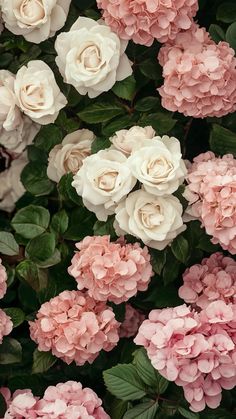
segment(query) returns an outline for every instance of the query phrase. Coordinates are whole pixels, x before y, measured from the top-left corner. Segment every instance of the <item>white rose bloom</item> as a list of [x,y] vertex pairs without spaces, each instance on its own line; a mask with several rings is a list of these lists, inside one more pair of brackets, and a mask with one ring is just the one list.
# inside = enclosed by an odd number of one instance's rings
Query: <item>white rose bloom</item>
[[61,93],[51,69],[47,64],[40,60],[29,61],[28,66],[24,66],[17,72],[14,87],[17,100],[17,103],[21,110],[35,122],[42,125],[46,125],[55,121],[60,111],[67,103],[65,96]]
[[8,150],[15,153],[21,153],[28,145],[32,144],[33,141],[40,128],[40,126],[31,121],[27,116],[23,116],[21,123],[16,129],[9,131],[3,130],[0,134],[0,144],[4,146]]
[[150,193],[160,196],[172,194],[183,183],[187,170],[183,161],[179,141],[173,137],[164,136],[162,137],[155,137],[151,140],[146,140],[145,145],[132,153],[128,160],[128,165],[130,166],[133,176],[137,178],[142,183],[145,190]]
[[56,32],[64,26],[69,10],[71,0],[0,0],[0,4],[2,9],[2,15],[7,29],[11,32],[17,35],[23,35],[26,40],[37,44],[55,35]]
[[182,214],[183,209],[179,200],[172,195],[164,197],[155,196],[143,190],[137,190],[131,194],[116,207],[116,220],[114,224],[115,229],[118,235],[130,234],[142,240],[144,244],[156,249],[162,250],[178,235],[185,230],[185,226],[183,225]]
[[136,149],[144,145],[145,145],[146,140],[154,138],[156,134],[154,130],[151,126],[142,127],[138,126],[134,126],[129,129],[123,129],[116,132],[115,135],[110,138],[111,144],[112,142],[114,148],[118,150],[123,152],[125,155],[129,156],[132,152],[134,148]]
[[112,32],[110,28],[89,18],[83,17],[79,17],[72,26],[69,32],[59,34],[56,40],[55,47],[57,54],[56,62],[63,77],[65,82],[74,86],[81,95],[87,95],[91,98],[96,97],[102,93],[111,89],[115,82],[125,79],[132,74],[132,69],[129,61],[124,52],[128,42],[120,40],[116,34]]
[[108,215],[114,214],[115,206],[132,190],[137,180],[132,175],[127,163],[126,157],[119,151],[107,149],[109,150],[102,150],[95,154],[88,157],[84,160],[81,168],[74,177],[72,185],[76,190],[78,195],[82,196],[84,204],[90,211],[94,212],[99,220],[106,222]]
[[91,154],[91,146],[95,136],[93,132],[87,129],[81,129],[67,135],[63,140],[61,144],[55,146],[50,152],[48,162],[47,174],[50,179],[56,182],[58,182],[64,174],[71,172],[75,174],[80,168],[82,166],[83,160]]
[[4,171],[0,173],[0,209],[5,211],[10,212],[14,210],[15,204],[18,200],[26,192],[22,184],[20,179],[21,173],[23,169],[28,162],[28,160],[25,152],[18,158],[12,161],[10,167]]

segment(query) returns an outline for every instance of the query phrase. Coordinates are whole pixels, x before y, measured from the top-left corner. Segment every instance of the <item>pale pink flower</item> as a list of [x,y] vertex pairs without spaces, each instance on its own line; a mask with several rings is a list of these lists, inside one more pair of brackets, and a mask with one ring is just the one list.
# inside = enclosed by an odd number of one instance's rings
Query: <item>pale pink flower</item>
[[161,48],[158,57],[160,63],[163,67],[164,84],[158,90],[162,98],[162,106],[171,111],[183,113],[186,116],[192,116],[196,118],[204,118],[208,116],[216,117],[220,117],[236,110],[236,60],[234,51],[227,42],[221,42],[216,45],[204,28],[199,28],[198,24],[193,24],[189,30],[183,31],[177,35],[174,41],[168,43]]
[[80,250],[77,251],[72,259],[72,264],[68,269],[69,274],[73,276],[77,282],[79,290],[87,289],[90,296],[99,301],[111,301],[118,304],[127,300],[135,295],[139,291],[144,291],[147,289],[150,279],[153,274],[149,253],[147,247],[141,248],[140,243],[128,244],[121,240],[114,242],[110,242],[110,236],[88,236],[75,246]]
[[84,365],[87,360],[91,364],[99,354],[101,350],[110,351],[115,347],[119,339],[118,331],[120,323],[115,320],[114,311],[103,302],[97,302],[86,293],[78,291],[65,291],[43,304],[38,312],[34,322],[29,322],[31,338],[37,343],[39,351],[52,351],[53,354],[68,364],[74,361],[78,365]]
[[186,189],[185,196],[189,203],[189,207],[186,212],[192,217],[200,219],[208,234],[213,236],[212,242],[220,244],[223,249],[228,250],[231,254],[236,254],[236,159],[230,154],[217,158],[212,151],[198,155],[194,160],[188,171],[187,179],[188,185]]
[[145,315],[143,314],[138,310],[133,307],[129,304],[126,304],[125,309],[125,318],[120,328],[120,334],[119,332],[120,337],[124,337],[128,338],[134,336],[137,332],[139,328],[139,327],[145,318]]
[[120,38],[128,40],[132,39],[135,43],[150,46],[156,38],[160,42],[165,42],[169,39],[174,39],[177,33],[182,29],[186,30],[190,28],[192,20],[198,9],[198,0],[144,0],[97,0],[98,7],[102,9],[103,17],[108,25],[118,34]]
[[9,335],[11,332],[13,328],[13,324],[9,316],[1,309],[0,310],[0,344],[2,343],[3,339],[3,337]]
[[212,302],[216,300],[222,300],[228,303],[236,303],[236,261],[229,257],[225,257],[222,253],[218,252],[213,254],[208,258],[202,260],[201,264],[197,264],[187,268],[183,275],[184,284],[179,288],[179,296],[188,304],[195,304],[203,309],[207,307]]
[[7,288],[7,275],[5,267],[2,265],[2,261],[0,258],[0,299],[3,298],[6,292]]
[[38,398],[34,397],[31,391],[32,390],[21,390],[15,392],[10,403],[7,411],[5,414],[4,419],[23,419],[21,418],[33,419],[38,417],[36,414],[35,410],[37,405],[37,402]]

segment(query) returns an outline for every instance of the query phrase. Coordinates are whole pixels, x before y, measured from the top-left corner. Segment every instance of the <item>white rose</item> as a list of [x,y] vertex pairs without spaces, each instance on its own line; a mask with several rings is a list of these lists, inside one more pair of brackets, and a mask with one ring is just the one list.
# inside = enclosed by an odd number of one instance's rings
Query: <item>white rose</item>
[[148,139],[152,139],[156,134],[154,130],[151,126],[142,127],[138,126],[134,126],[129,129],[123,129],[116,132],[115,135],[110,138],[111,143],[112,143],[114,148],[118,150],[123,152],[127,156],[131,154],[135,146],[136,150],[140,146],[145,145],[145,141]]
[[183,183],[187,170],[183,161],[179,141],[173,137],[164,136],[162,137],[155,137],[151,140],[146,140],[145,145],[132,153],[128,159],[128,163],[131,169],[133,176],[137,178],[142,183],[145,190],[150,193],[160,196],[173,193]]
[[56,32],[63,27],[67,18],[71,0],[1,0],[2,14],[5,25],[7,29],[17,35],[23,35],[25,39],[31,42],[37,43],[37,44],[55,35]]
[[103,221],[107,220],[108,215],[114,214],[114,209],[117,203],[121,201],[133,188],[136,182],[136,179],[134,179],[128,166],[126,157],[120,152],[115,150],[102,150],[97,153],[88,157],[84,160],[81,168],[74,177],[72,184],[75,188],[77,192],[83,199],[84,204],[90,211],[94,212],[99,220]]
[[137,190],[131,194],[116,207],[116,220],[114,224],[115,229],[118,235],[130,234],[142,240],[144,244],[156,249],[161,250],[165,248],[178,234],[185,230],[185,226],[183,225],[182,214],[183,209],[181,203],[176,197],[172,196],[161,197],[153,195],[143,190]]
[[5,211],[10,212],[14,210],[15,204],[18,200],[26,192],[22,184],[20,179],[21,173],[23,169],[28,162],[28,160],[25,152],[18,158],[12,161],[10,167],[4,171],[0,173],[0,209]]
[[8,150],[15,153],[21,153],[28,145],[32,144],[33,140],[38,132],[40,128],[40,126],[31,121],[28,117],[24,116],[22,117],[20,125],[15,129],[10,131],[2,130],[0,137],[0,144],[4,146]]
[[15,75],[10,72],[6,70],[0,70],[0,132],[2,128],[7,131],[13,130],[19,126],[22,122],[21,112],[17,106],[16,101],[14,90]]
[[56,40],[55,47],[57,54],[56,62],[63,77],[65,82],[74,86],[78,92],[82,95],[88,94],[90,98],[96,97],[102,93],[111,89],[115,82],[125,79],[132,74],[130,62],[124,52],[127,45],[127,41],[121,41],[116,34],[112,32],[110,28],[89,18],[80,17],[72,26],[69,32],[59,34]]
[[28,66],[24,66],[17,72],[14,87],[17,100],[17,103],[21,110],[35,122],[44,125],[55,122],[60,110],[68,103],[65,97],[61,92],[56,82],[53,73],[49,66],[42,61],[39,60],[29,61]]
[[87,129],[81,129],[67,135],[62,142],[62,144],[56,145],[50,152],[48,162],[47,174],[50,179],[56,182],[58,182],[64,174],[71,172],[75,174],[79,170],[82,165],[83,160],[91,154],[91,146],[95,136],[93,132]]

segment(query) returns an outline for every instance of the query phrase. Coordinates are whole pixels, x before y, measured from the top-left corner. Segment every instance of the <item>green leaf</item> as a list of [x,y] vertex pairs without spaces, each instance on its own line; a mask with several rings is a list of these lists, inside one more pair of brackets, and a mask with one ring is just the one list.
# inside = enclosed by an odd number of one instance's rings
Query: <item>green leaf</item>
[[175,125],[177,121],[176,119],[173,119],[171,113],[157,112],[158,113],[153,113],[148,115],[144,115],[142,118],[139,122],[140,125],[144,127],[150,125],[156,130],[156,134],[159,135],[163,135],[169,132]]
[[142,99],[139,100],[135,105],[135,110],[142,112],[147,112],[156,109],[160,106],[160,102],[158,97],[153,97],[149,96],[151,97],[146,97]]
[[5,399],[1,393],[0,394],[0,417],[3,418],[4,418],[5,413],[7,409],[7,405]]
[[185,264],[188,259],[189,255],[189,246],[187,241],[183,236],[179,236],[172,242],[171,249],[172,251],[177,260],[184,264]]
[[160,275],[164,266],[166,262],[166,253],[164,250],[160,251],[152,249],[150,250],[151,256],[151,261],[154,272]]
[[236,157],[236,133],[233,132],[219,125],[215,124],[213,124],[212,129],[210,136],[210,144],[211,150],[218,154],[222,155],[226,154],[231,153]]
[[49,224],[50,218],[50,214],[48,210],[40,206],[30,205],[26,207],[19,210],[15,215],[12,220],[12,225],[16,232],[26,239],[31,239],[45,232]]
[[141,349],[136,350],[134,354],[134,358],[133,363],[139,376],[144,383],[151,387],[156,387],[157,385],[157,379],[158,377],[156,371],[152,365],[151,362],[148,357],[145,349],[141,347]]
[[127,409],[129,403],[130,402],[126,401],[116,399],[112,402],[110,411],[112,419],[121,419],[125,413]]
[[[135,124],[135,120],[134,115],[123,115],[125,116],[118,117],[114,119],[110,122],[107,124],[103,125],[102,132],[105,137],[109,137],[115,134],[116,131],[120,130],[125,128],[126,129],[130,127]],[[112,144],[108,141],[104,140],[104,144],[108,144],[102,148],[109,147]],[[92,144],[92,148],[93,150],[93,146]]]
[[181,264],[175,256],[170,252],[168,252],[167,255],[166,261],[162,274],[163,279],[165,286],[174,281],[178,276],[180,269]]
[[18,255],[19,251],[19,247],[14,237],[11,233],[3,231],[1,231],[0,234],[0,253],[10,256]]
[[49,233],[47,232],[33,239],[27,244],[26,248],[26,252],[30,259],[35,262],[39,261],[45,261],[50,258],[53,254],[55,250],[55,237],[53,233]]
[[155,419],[158,409],[158,402],[156,401],[151,400],[140,404],[128,410],[123,417],[123,419]]
[[54,188],[54,183],[48,179],[47,174],[47,167],[45,163],[40,162],[31,162],[26,165],[23,170],[21,174],[21,180],[26,190],[33,195],[38,196],[46,195],[52,192]]
[[57,249],[55,249],[55,250],[51,257],[47,259],[44,261],[38,261],[37,264],[38,267],[43,269],[56,265],[61,262],[61,254],[59,250]]
[[16,272],[18,276],[22,281],[22,279],[32,288],[37,292],[39,292],[39,291],[47,286],[47,276],[45,272],[45,271],[40,270],[35,263],[29,260],[23,260],[16,268]]
[[15,307],[13,308],[8,308],[4,309],[5,313],[10,317],[13,323],[13,326],[14,328],[18,326],[23,323],[25,319],[25,315],[23,311],[19,308],[15,308]]
[[133,97],[135,93],[136,87],[136,83],[135,79],[133,75],[132,75],[121,81],[115,82],[117,83],[113,86],[112,91],[119,97],[126,100],[132,100]]
[[219,25],[215,24],[211,24],[209,28],[209,32],[212,39],[217,43],[218,43],[225,40],[225,35],[224,31]]
[[61,129],[57,126],[54,124],[48,124],[50,125],[42,126],[39,132],[36,136],[34,140],[34,145],[39,148],[47,152],[51,150],[56,144],[60,144],[62,142],[63,138],[63,133]]
[[114,222],[114,217],[110,216],[106,222],[99,221],[96,221],[96,222],[93,227],[94,235],[101,236],[106,235],[110,235],[112,239],[113,238],[116,238],[116,234],[113,226]]
[[116,320],[122,323],[124,321],[125,317],[125,303],[118,304],[112,303],[110,301],[109,306],[112,307],[113,311],[115,314],[115,316]]
[[97,138],[93,141],[91,149],[92,153],[92,154],[96,154],[99,151],[107,148],[110,147],[111,143],[108,138],[96,137]]
[[162,78],[162,68],[159,64],[157,59],[148,58],[148,59],[143,61],[139,66],[139,68],[141,72],[146,78],[154,80],[161,80]]
[[22,360],[22,348],[20,343],[15,339],[7,337],[6,336],[3,340],[2,344],[0,346],[0,364],[9,364],[20,363]]
[[178,411],[184,418],[189,419],[199,419],[199,414],[197,413],[191,412],[188,410],[182,407],[178,407]]
[[67,214],[65,210],[61,210],[52,217],[51,227],[57,234],[62,235],[67,230],[68,226],[69,219]]
[[93,104],[92,104],[87,107],[77,114],[80,118],[80,119],[87,123],[95,124],[101,122],[106,122],[119,115],[124,114],[125,110],[124,109],[121,105],[114,103],[98,102]]
[[27,149],[28,157],[29,161],[36,161],[34,162],[40,161],[46,164],[47,164],[48,156],[46,152],[45,151],[38,148],[33,145],[31,145],[27,147]]
[[216,16],[217,20],[221,21],[225,23],[230,23],[236,21],[236,6],[235,2],[225,2],[221,4],[220,4],[217,10]]
[[57,360],[57,358],[53,356],[50,352],[42,352],[37,349],[36,348],[33,354],[33,362],[32,371],[34,374],[37,373],[42,373],[49,370],[56,362]]
[[135,400],[140,399],[145,396],[146,392],[144,384],[141,380],[134,366],[130,364],[119,364],[105,371],[104,371],[103,375],[106,387],[110,392],[112,394],[118,398],[124,400]]
[[82,199],[77,193],[75,189],[71,184],[73,180],[73,176],[72,172],[67,174],[63,175],[59,182],[58,187],[58,191],[62,199],[66,201],[66,202],[70,200],[71,201],[76,204],[80,206],[82,205]]
[[236,22],[233,22],[228,28],[226,32],[226,40],[235,51],[236,51]]

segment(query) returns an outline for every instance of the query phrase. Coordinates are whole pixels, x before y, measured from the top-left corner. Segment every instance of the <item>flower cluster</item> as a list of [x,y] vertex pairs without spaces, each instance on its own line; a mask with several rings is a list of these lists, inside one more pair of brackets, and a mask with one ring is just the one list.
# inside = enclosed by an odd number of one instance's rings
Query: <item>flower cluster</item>
[[142,314],[139,310],[137,310],[129,304],[125,304],[125,318],[120,327],[120,332],[119,334],[121,338],[129,338],[135,336],[138,331],[139,327],[144,320],[146,315]]
[[[155,136],[152,127],[134,127],[129,130],[118,131],[111,139],[112,146],[84,159],[81,169],[75,174],[72,185],[83,199],[84,204],[90,211],[94,212],[99,220],[106,221],[109,215],[116,214],[115,228],[118,235],[131,234],[140,239],[147,245],[161,250],[173,240],[184,228],[182,218],[182,206],[177,198],[172,195],[184,181],[186,170],[182,157],[179,142],[176,138],[165,136],[161,137]],[[142,189],[131,192],[137,182],[142,185]],[[129,141],[133,134],[133,140]]]
[[79,251],[77,251],[72,259],[72,265],[68,268],[68,272],[76,279],[79,290],[88,289],[88,295],[98,301],[111,301],[117,304],[121,303],[136,295],[137,292],[146,290],[153,272],[150,260],[150,255],[147,248],[142,249],[139,243],[131,244],[127,244],[122,239],[115,242],[110,242],[110,236],[95,236],[93,237],[86,237],[82,242],[75,244]]
[[13,324],[9,316],[1,309],[0,310],[0,344],[2,343],[3,339],[3,337],[10,334],[13,328]]
[[207,233],[213,237],[212,242],[220,244],[223,249],[228,250],[231,254],[236,254],[236,186],[235,182],[236,178],[236,159],[231,155],[225,155],[221,158],[216,156],[211,151],[198,156],[193,160],[193,164],[189,168],[187,179],[188,185],[185,192],[185,196],[189,203],[189,207],[186,214],[192,218],[199,218]]
[[189,30],[180,32],[173,42],[169,42],[161,48],[158,57],[160,63],[163,67],[164,85],[158,90],[162,98],[162,106],[171,111],[177,111],[182,113],[187,116],[192,116],[196,118],[203,118],[209,116],[220,117],[236,110],[236,63],[235,52],[226,42],[222,42],[215,44],[210,38],[205,29],[193,24]]
[[35,397],[30,390],[19,390],[15,392],[11,399],[9,390],[5,388],[0,389],[0,392],[5,398],[8,408],[3,419],[39,418],[48,419],[61,418],[59,419],[77,418],[110,419],[102,407],[102,402],[94,391],[89,388],[82,388],[81,383],[73,381],[68,381],[64,383],[60,383],[55,386],[51,386],[47,388],[42,398]]
[[135,343],[144,346],[153,365],[165,378],[183,387],[185,397],[190,404],[191,411],[202,411],[206,405],[212,408],[218,407],[221,400],[222,389],[232,389],[236,384],[236,333],[235,329],[236,311],[236,305],[227,304],[223,301],[215,300],[199,313],[192,310],[185,305],[161,310],[153,310],[149,315],[149,319],[143,322],[135,339]]
[[84,365],[87,360],[91,364],[96,358],[101,350],[110,351],[115,347],[119,339],[118,329],[120,324],[115,320],[115,316],[112,309],[103,302],[97,302],[86,293],[78,291],[64,291],[41,306],[34,322],[29,322],[31,338],[37,343],[40,351],[52,351],[53,354],[68,364],[75,361],[76,365]]
[[184,272],[183,277],[184,284],[179,288],[179,295],[186,303],[195,305],[203,309],[207,307],[212,302],[216,300],[224,300],[227,304],[231,303],[236,304],[236,261],[229,257],[226,257],[220,252],[213,254],[208,258],[203,259],[201,264],[193,265]]
[[23,35],[26,40],[37,44],[55,35],[56,32],[64,26],[68,13],[71,1],[72,0],[48,0],[40,1],[34,0],[30,1],[24,0],[1,0],[1,7],[3,20],[7,29],[11,32],[17,35]]
[[192,20],[198,9],[198,0],[166,0],[156,1],[142,0],[138,1],[122,0],[97,0],[97,6],[103,10],[103,17],[108,25],[123,39],[132,40],[136,43],[150,46],[156,38],[160,42],[165,42],[169,39],[174,39],[177,33],[182,29],[186,30],[191,27]]

